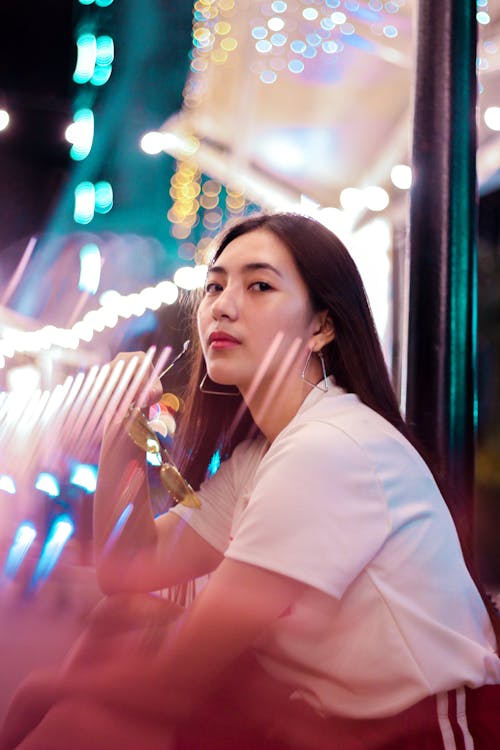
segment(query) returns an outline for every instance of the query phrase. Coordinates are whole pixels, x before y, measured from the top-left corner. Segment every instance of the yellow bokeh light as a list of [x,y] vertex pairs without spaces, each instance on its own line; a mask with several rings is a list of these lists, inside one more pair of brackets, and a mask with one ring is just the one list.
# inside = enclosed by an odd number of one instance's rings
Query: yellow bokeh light
[[218,34],[220,35],[224,35],[228,34],[231,30],[231,24],[227,22],[223,21],[224,22],[217,22],[214,27],[214,31]]
[[172,223],[176,223],[180,221],[181,219],[179,215],[175,209],[175,207],[172,207],[167,213],[167,217],[170,222]]
[[200,205],[205,209],[212,209],[216,207],[218,203],[218,196],[214,196],[202,195],[200,198]]
[[198,72],[202,72],[206,70],[207,69],[208,61],[204,58],[198,57],[192,61],[191,66],[190,66],[193,71]]
[[220,194],[221,188],[221,184],[214,180],[210,179],[205,181],[203,185],[203,192],[208,196],[216,196]]
[[179,198],[186,201],[190,201],[199,195],[200,191],[200,186],[196,183],[191,183],[184,185],[180,188],[176,190]]
[[222,64],[226,62],[228,57],[228,53],[223,50],[219,49],[220,50],[214,50],[211,55],[211,57],[214,63],[218,64]]
[[191,162],[187,161],[181,161],[180,164],[180,170],[181,174],[194,178],[194,176],[199,174],[197,166]]
[[200,206],[199,201],[195,199],[185,203],[187,209],[186,214],[190,216],[196,214]]
[[188,238],[191,232],[191,227],[181,224],[174,224],[171,228],[171,234],[177,239],[184,240]]
[[234,50],[238,45],[237,40],[232,37],[228,37],[224,39],[223,39],[220,44],[221,48],[227,52],[230,52]]
[[208,28],[204,27],[200,27],[196,29],[195,29],[193,33],[194,38],[198,41],[201,42],[207,41],[210,37],[210,31]]
[[227,208],[232,211],[237,211],[241,210],[244,206],[245,204],[245,200],[244,198],[238,199],[233,199],[227,198],[226,203]]
[[204,223],[212,225],[217,224],[222,221],[222,212],[220,209],[216,209],[216,210],[205,213],[204,218]]

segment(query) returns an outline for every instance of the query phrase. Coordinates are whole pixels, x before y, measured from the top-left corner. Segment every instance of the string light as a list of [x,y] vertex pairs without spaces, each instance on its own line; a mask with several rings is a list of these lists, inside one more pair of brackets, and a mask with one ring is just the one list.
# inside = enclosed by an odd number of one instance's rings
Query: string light
[[136,293],[122,295],[113,290],[109,290],[100,296],[101,307],[86,313],[82,320],[77,321],[70,329],[61,328],[54,326],[45,326],[39,330],[27,332],[11,329],[5,329],[3,339],[0,343],[0,358],[4,358],[0,365],[0,369],[6,366],[7,360],[11,359],[18,353],[36,353],[56,346],[65,349],[76,349],[81,341],[90,342],[96,333],[116,327],[120,318],[127,319],[133,316],[139,317],[147,310],[156,310],[162,305],[173,305],[179,297],[179,288],[186,289],[202,288],[205,282],[206,266],[202,264],[198,265],[184,268],[181,273],[179,285],[169,280],[164,280],[152,287],[147,287]]
[[410,189],[412,182],[412,169],[407,165],[399,164],[394,166],[391,170],[391,180],[394,186],[400,189]]
[[[97,35],[88,29],[95,31],[100,16],[93,14],[86,24],[82,24],[83,31],[76,37],[77,57],[72,80],[79,86],[102,87],[110,80],[115,54],[114,39],[108,34]],[[95,184],[85,179],[75,187],[74,209],[73,217],[76,224],[88,225],[94,218],[95,213],[106,214],[113,208],[113,190],[109,182],[101,181]],[[93,110],[87,107],[78,109],[74,114],[73,121],[66,130],[66,138],[72,144],[70,155],[73,160],[82,161],[88,157],[92,148],[96,123]],[[81,5],[90,6],[95,1],[97,8],[105,8],[112,4],[113,0],[80,0]],[[96,94],[92,93],[89,98],[94,101]]]
[[384,210],[389,204],[389,196],[386,190],[379,186],[369,186],[364,188],[362,192],[364,203],[367,209],[377,212]]
[[9,494],[16,494],[16,486],[14,481],[11,476],[5,475],[0,475],[0,490]]
[[92,148],[94,133],[94,115],[92,110],[88,108],[81,108],[75,112],[72,123],[67,128],[65,134],[66,139],[72,144],[70,155],[73,160],[81,161],[88,156]]
[[75,222],[81,224],[87,224],[91,222],[94,216],[95,208],[95,188],[94,184],[88,181],[84,181],[77,185],[74,192],[74,214],[73,214]]
[[73,76],[74,83],[83,84],[89,82],[93,75],[96,66],[97,44],[96,37],[90,33],[83,33],[78,37],[76,42],[77,48],[77,57],[75,69]]
[[11,546],[8,553],[3,572],[4,576],[8,579],[12,580],[16,575],[25,557],[37,535],[36,529],[31,522],[24,522],[18,527]]
[[60,487],[57,478],[53,475],[47,472],[41,472],[38,476],[35,484],[35,488],[45,493],[51,497],[58,497],[60,494]]
[[8,126],[10,121],[10,116],[6,109],[0,109],[0,131],[1,131],[5,130]]
[[[397,16],[405,2],[383,2],[371,0],[368,9],[355,0],[327,0],[323,3],[311,3],[302,9],[298,23],[296,14],[279,16],[288,9],[287,3],[261,3],[261,18],[254,20],[250,33],[256,49],[262,59],[252,66],[253,72],[257,73],[262,83],[268,85],[277,82],[280,69],[295,75],[307,75],[308,65],[321,58],[321,71],[327,65],[334,64],[334,56],[341,53],[347,44],[369,48],[372,43],[371,36],[384,36],[392,40],[399,35]],[[280,66],[275,59],[273,66],[268,65],[265,59],[269,54],[283,58]],[[270,35],[269,31],[278,32]]]
[[83,489],[88,493],[92,493],[95,491],[97,484],[97,466],[86,464],[76,464],[71,472],[70,483]]
[[484,121],[488,128],[495,131],[500,131],[500,107],[493,106],[486,109],[484,113]]
[[143,135],[140,142],[141,149],[148,154],[153,155],[161,153],[164,149],[164,134],[160,132],[155,131],[151,131]]
[[102,264],[102,260],[100,251],[98,245],[94,243],[86,243],[80,250],[80,274],[78,286],[79,290],[87,292],[89,294],[95,294],[99,286]]
[[74,524],[70,517],[66,515],[60,515],[54,522],[50,530],[41,553],[40,557],[30,582],[30,588],[34,589],[46,580],[55,566],[67,542],[74,532]]

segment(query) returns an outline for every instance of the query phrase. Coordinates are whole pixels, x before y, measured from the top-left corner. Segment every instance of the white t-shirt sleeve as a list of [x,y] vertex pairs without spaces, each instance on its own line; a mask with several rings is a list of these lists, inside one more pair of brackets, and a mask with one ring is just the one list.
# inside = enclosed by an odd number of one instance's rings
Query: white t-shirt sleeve
[[318,420],[294,426],[276,440],[258,468],[253,491],[226,553],[227,557],[259,566],[296,579],[338,598],[383,545],[389,530],[389,520],[385,496],[369,459],[361,447],[339,428]]
[[230,540],[235,508],[241,493],[241,488],[248,474],[252,471],[262,451],[262,441],[256,440],[248,440],[237,445],[230,458],[222,462],[216,474],[203,482],[198,490],[197,494],[201,502],[201,508],[197,509],[188,508],[180,504],[171,508],[169,512],[173,512],[181,517],[204,539],[219,551],[224,554]]
[[181,517],[206,541],[223,554],[229,543],[235,496],[235,491],[232,467],[232,458],[222,462],[215,475],[203,482],[197,493],[201,503],[201,509],[189,508],[181,504],[173,506],[169,511]]

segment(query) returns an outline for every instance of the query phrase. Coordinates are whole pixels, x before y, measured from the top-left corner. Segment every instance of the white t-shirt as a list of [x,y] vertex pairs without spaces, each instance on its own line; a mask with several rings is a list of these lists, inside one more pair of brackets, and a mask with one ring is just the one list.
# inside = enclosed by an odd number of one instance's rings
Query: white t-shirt
[[431,474],[418,453],[394,427],[352,395],[332,385],[326,395],[315,389],[307,397],[296,415],[270,446],[262,437],[240,444],[218,472],[200,487],[201,510],[192,510],[179,506],[171,510],[184,518],[205,540],[229,557],[289,576],[308,585],[289,613],[279,618],[255,647],[263,667],[277,678],[296,687],[294,696],[303,698],[321,712],[358,717],[393,715],[429,695],[465,684],[472,687],[500,681],[500,661],[494,650],[494,636],[485,608],[465,566],[453,522]]

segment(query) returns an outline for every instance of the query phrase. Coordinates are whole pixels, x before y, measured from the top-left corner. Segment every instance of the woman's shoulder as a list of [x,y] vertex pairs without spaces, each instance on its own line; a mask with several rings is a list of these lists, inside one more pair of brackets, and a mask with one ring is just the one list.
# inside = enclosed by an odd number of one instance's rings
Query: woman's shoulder
[[407,473],[408,477],[422,477],[431,482],[432,475],[419,453],[401,432],[385,418],[368,406],[361,402],[355,394],[337,390],[332,393],[328,392],[321,397],[316,396],[313,400],[298,412],[296,416],[280,436],[282,447],[290,453],[300,452],[303,458],[315,454],[336,469],[355,465],[369,467],[375,475],[384,474]]
[[329,446],[333,442],[351,444],[353,448],[362,448],[367,438],[376,435],[381,439],[387,435],[391,436],[400,434],[394,427],[376,412],[361,402],[356,394],[343,391],[335,387],[333,392],[329,391],[323,394],[310,394],[295,416],[279,436],[279,440],[292,440],[298,444],[304,442],[317,448],[317,443],[323,441]]
[[255,457],[261,457],[266,451],[268,447],[268,443],[263,435],[259,432],[255,437],[246,439],[237,444],[233,450],[231,456],[226,459],[234,462],[246,462]]
[[373,442],[386,443],[395,442],[412,452],[416,452],[412,445],[402,433],[382,415],[362,402],[356,394],[335,389],[332,393],[328,392],[321,398],[317,398],[300,410],[291,424],[297,431],[308,430],[314,431],[316,425],[327,425],[332,428],[331,434],[341,435],[362,447],[369,447]]

